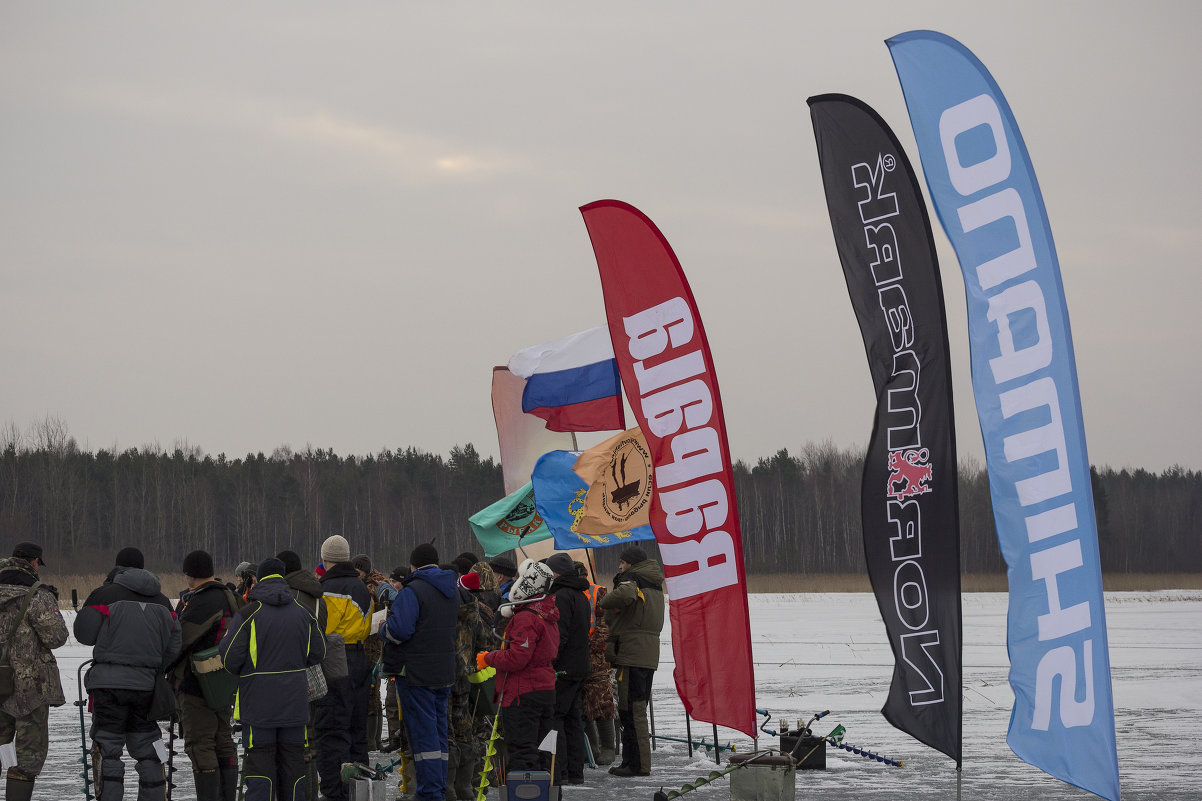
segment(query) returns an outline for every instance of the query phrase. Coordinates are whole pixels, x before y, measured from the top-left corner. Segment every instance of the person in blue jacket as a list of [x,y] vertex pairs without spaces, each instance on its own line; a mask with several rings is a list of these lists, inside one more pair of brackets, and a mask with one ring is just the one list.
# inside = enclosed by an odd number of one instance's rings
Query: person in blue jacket
[[396,683],[401,705],[403,722],[408,734],[417,782],[417,798],[423,801],[443,801],[446,794],[449,755],[448,732],[448,703],[457,668],[456,639],[458,612],[461,600],[457,573],[438,567],[438,553],[431,544],[421,544],[414,549],[410,558],[410,572],[393,602],[385,628],[384,672],[397,677]]
[[286,566],[274,556],[258,564],[258,581],[248,595],[249,603],[236,614],[219,646],[225,669],[240,677],[234,716],[243,722],[243,741],[246,745],[243,780],[246,801],[304,801],[307,787],[304,755],[309,717],[307,666],[319,664],[325,656],[325,639],[315,617],[295,599],[284,577]]

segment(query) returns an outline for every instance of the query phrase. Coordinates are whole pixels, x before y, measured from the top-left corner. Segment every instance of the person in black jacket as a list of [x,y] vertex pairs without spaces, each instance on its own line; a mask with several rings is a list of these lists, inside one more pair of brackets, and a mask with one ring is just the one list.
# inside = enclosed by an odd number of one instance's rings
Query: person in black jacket
[[233,705],[214,710],[207,704],[200,683],[192,669],[190,655],[213,647],[224,633],[233,615],[244,605],[244,601],[215,577],[212,558],[206,551],[199,550],[188,553],[183,562],[182,571],[188,579],[189,588],[178,609],[182,638],[182,651],[172,674],[178,693],[184,749],[192,764],[198,801],[235,801],[238,771],[237,752],[230,726]]
[[560,756],[556,761],[556,784],[582,784],[586,759],[582,710],[582,691],[589,669],[589,634],[591,615],[590,604],[585,594],[589,588],[588,580],[580,578],[573,561],[567,553],[556,553],[544,560],[555,576],[550,588],[559,611],[559,650],[553,664],[556,674],[554,718]]
[[156,676],[164,672],[181,652],[181,632],[169,600],[162,594],[158,577],[143,568],[144,560],[138,548],[123,548],[103,585],[89,594],[73,625],[75,637],[83,645],[93,645],[93,664],[84,678],[92,703],[93,758],[100,757],[98,797],[101,801],[120,801],[123,797],[125,767],[121,756],[126,747],[135,761],[139,780],[138,801],[155,801],[166,797],[166,777],[155,748],[162,732],[150,712]]
[[246,745],[243,783],[246,801],[303,801],[306,795],[306,770],[304,754],[309,716],[306,667],[320,663],[325,654],[325,640],[315,617],[295,600],[283,575],[286,566],[274,557],[264,560],[257,569],[258,581],[249,594],[249,602],[232,620],[228,634],[219,644],[226,670],[240,677],[235,714],[243,724],[243,740]]

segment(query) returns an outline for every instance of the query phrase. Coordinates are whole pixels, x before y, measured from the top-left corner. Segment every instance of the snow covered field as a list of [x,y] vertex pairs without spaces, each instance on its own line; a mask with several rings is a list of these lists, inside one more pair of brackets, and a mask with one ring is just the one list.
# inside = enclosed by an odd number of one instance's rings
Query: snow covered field
[[[953,762],[890,727],[879,714],[891,678],[892,661],[874,601],[870,594],[782,594],[750,597],[758,705],[774,714],[770,729],[783,717],[794,727],[822,709],[832,713],[814,728],[826,733],[837,723],[847,727],[845,742],[904,761],[904,767],[896,768],[828,748],[827,770],[798,773],[797,796],[825,799],[955,799],[958,788]],[[1129,801],[1180,801],[1202,799],[1202,591],[1106,593],[1123,797]],[[1005,638],[1006,596],[997,592],[964,595],[964,769],[961,789],[963,799],[1086,799],[1095,797],[1049,777],[1015,758],[1004,742],[1011,706]],[[565,798],[575,801],[621,798],[650,800],[656,789],[675,790],[716,767],[704,750],[689,758],[684,743],[659,740],[651,778],[620,779],[586,768],[586,786],[565,788]],[[48,799],[81,798],[79,710],[70,704],[51,711],[51,755],[35,796]],[[665,629],[662,668],[657,672],[654,699],[655,726],[658,734],[684,739],[684,713],[672,685],[670,633]],[[68,698],[75,697],[76,671],[91,650],[72,641],[57,653]],[[693,801],[730,798],[729,780],[723,778],[684,797]],[[191,772],[180,748],[175,799],[193,799]],[[722,728],[719,739],[750,751],[750,739]],[[693,722],[693,738],[713,738],[709,724]],[[764,737],[760,744],[776,744],[774,738]]]

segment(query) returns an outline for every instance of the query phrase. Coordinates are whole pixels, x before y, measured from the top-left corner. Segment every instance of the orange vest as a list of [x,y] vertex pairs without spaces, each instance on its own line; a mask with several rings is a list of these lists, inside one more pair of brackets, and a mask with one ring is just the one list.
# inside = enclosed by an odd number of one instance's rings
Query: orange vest
[[590,619],[590,624],[589,635],[592,636],[595,628],[595,607],[597,600],[600,585],[590,584],[588,590],[581,590],[589,601]]

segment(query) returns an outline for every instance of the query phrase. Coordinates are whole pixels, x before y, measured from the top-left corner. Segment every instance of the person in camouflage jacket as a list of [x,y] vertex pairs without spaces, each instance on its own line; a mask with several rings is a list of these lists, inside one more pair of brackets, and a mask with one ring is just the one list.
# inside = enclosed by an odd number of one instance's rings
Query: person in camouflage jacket
[[452,687],[449,706],[449,756],[447,798],[451,801],[473,801],[477,792],[473,789],[474,777],[478,774],[477,765],[483,755],[483,745],[492,730],[485,718],[487,710],[480,708],[478,686],[470,680],[477,673],[476,653],[495,649],[500,644],[492,629],[493,610],[475,596],[480,584],[480,575],[470,572],[460,577],[460,602],[456,630],[456,681]]
[[[17,761],[8,771],[5,797],[13,801],[28,801],[32,796],[34,782],[45,764],[49,743],[48,713],[50,706],[62,706],[65,702],[59,671],[52,650],[65,644],[68,637],[67,627],[58,608],[57,590],[50,585],[41,585],[31,593],[26,611],[19,624],[17,620],[24,597],[39,579],[37,570],[41,565],[41,547],[23,542],[15,549],[13,558],[0,560],[0,637],[6,638],[2,645],[12,665],[14,674],[14,693],[0,702],[0,743],[15,742]],[[11,639],[8,633],[16,627]]]

